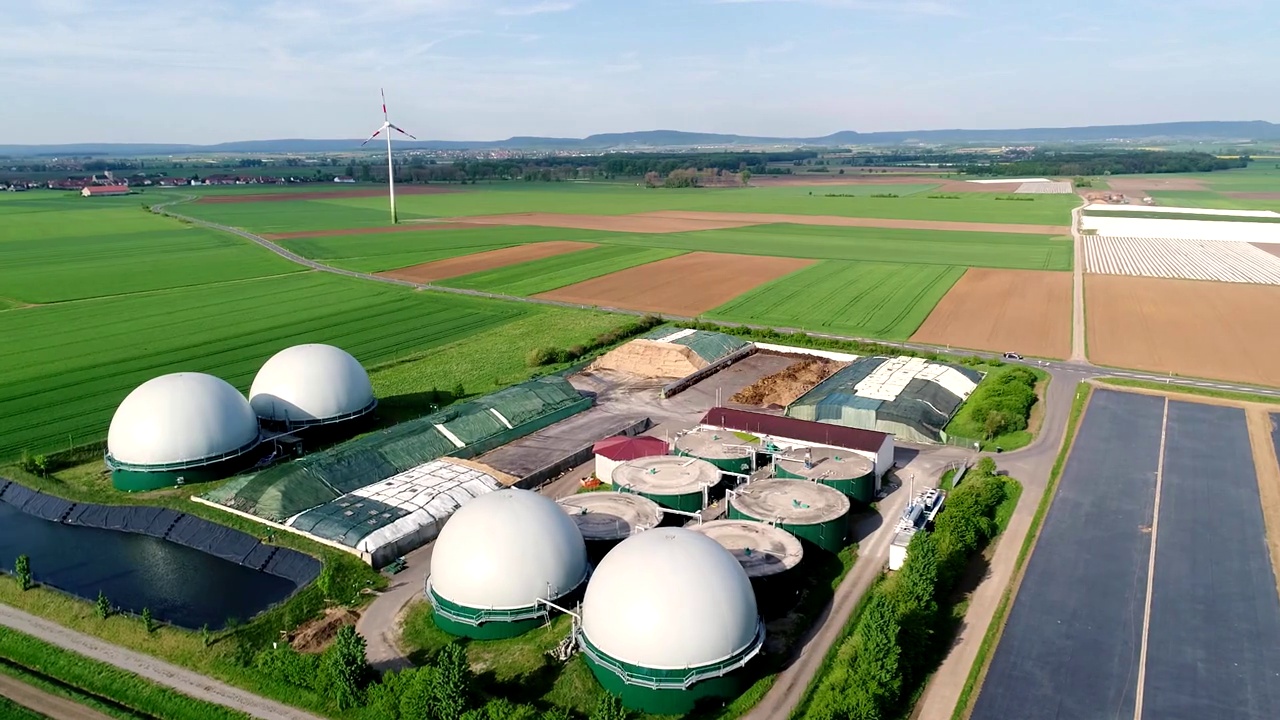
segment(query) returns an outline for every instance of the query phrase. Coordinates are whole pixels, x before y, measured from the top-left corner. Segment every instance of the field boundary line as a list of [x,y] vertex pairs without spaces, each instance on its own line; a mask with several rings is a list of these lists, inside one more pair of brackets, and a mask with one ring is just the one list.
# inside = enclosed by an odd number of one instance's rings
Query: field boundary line
[[1280,592],[1280,467],[1271,435],[1271,412],[1266,406],[1250,405],[1245,408],[1247,425],[1251,443],[1266,533],[1266,540],[1278,592]]
[[1167,423],[1170,401],[1166,396],[1163,412],[1160,447],[1155,479],[1155,490],[1151,531],[1148,571],[1144,608],[1140,653],[1135,701],[1134,720],[1141,720],[1142,715],[1151,612],[1156,559],[1163,470],[1168,427]]

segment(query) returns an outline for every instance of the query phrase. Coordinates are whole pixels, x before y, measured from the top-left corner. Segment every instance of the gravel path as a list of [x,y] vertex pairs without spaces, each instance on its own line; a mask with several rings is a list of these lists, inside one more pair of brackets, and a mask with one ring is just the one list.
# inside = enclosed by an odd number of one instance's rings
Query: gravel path
[[126,649],[64,627],[14,608],[0,604],[0,624],[62,648],[125,670],[194,698],[224,706],[264,720],[320,720],[317,716],[258,696],[156,658]]
[[113,720],[111,717],[65,698],[54,695],[6,675],[0,674],[0,695],[22,706],[55,720]]

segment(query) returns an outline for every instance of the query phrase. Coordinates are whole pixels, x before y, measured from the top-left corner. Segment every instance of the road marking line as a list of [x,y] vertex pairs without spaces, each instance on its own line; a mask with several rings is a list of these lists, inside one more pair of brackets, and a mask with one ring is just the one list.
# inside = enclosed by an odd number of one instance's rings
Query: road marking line
[[1149,631],[1153,592],[1153,586],[1158,534],[1158,526],[1167,430],[1169,399],[1165,398],[1159,455],[1156,473],[1156,479],[1147,581],[1137,685],[1135,700],[1134,720],[1142,720],[1143,700],[1148,649]]

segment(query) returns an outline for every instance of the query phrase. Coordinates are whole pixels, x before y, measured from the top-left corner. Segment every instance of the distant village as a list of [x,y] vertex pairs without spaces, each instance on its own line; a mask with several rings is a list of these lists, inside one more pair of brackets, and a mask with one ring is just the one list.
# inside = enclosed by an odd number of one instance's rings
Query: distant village
[[126,176],[118,175],[109,170],[84,177],[70,177],[48,180],[26,180],[20,179],[0,180],[0,191],[17,192],[40,189],[78,191],[85,197],[120,195],[128,194],[138,188],[153,187],[252,185],[268,184],[273,185],[323,182],[354,183],[355,178],[343,175],[315,177],[311,176],[287,176],[224,174],[212,174],[201,178],[197,176],[185,177],[160,174],[134,173]]

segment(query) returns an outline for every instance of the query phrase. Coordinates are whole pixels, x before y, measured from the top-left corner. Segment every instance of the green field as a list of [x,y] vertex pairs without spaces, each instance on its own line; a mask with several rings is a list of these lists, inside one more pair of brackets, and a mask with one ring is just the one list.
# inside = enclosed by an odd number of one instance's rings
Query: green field
[[1280,199],[1268,200],[1233,198],[1218,192],[1204,191],[1156,191],[1151,196],[1161,205],[1176,207],[1207,208],[1237,210],[1269,210],[1280,211]]
[[474,289],[515,296],[528,296],[552,290],[599,276],[679,255],[683,251],[659,248],[645,248],[616,245],[603,246],[475,273],[442,281],[442,285],[460,288]]
[[38,304],[299,272],[302,268],[233,236],[188,225],[147,212],[132,198],[85,198],[63,194],[26,192],[0,201],[0,298]]
[[[968,193],[957,199],[930,199],[925,192],[904,193],[926,187],[910,185],[863,186],[857,189],[788,187],[664,190],[610,183],[538,183],[516,182],[471,186],[457,193],[397,196],[397,205],[403,219],[448,217],[531,212],[613,215],[670,210],[779,213],[956,221],[1069,225],[1071,209],[1079,203],[1075,195],[1045,195],[1026,202],[999,201],[994,194]],[[367,197],[224,204],[189,203],[177,209],[183,214],[261,232],[354,228],[388,224],[385,197]],[[846,197],[825,197],[829,193],[897,193],[901,198]]]
[[303,256],[337,267],[364,272],[378,272],[447,258],[534,242],[567,240],[593,242],[611,234],[588,230],[511,226],[491,226],[472,229],[429,230],[332,236],[279,241],[282,245]]
[[[1280,217],[1270,217],[1198,214],[1169,212],[1161,212],[1157,206],[1150,210],[1129,212],[1085,211],[1084,215],[1094,217],[1129,218],[1176,220],[1233,222],[1272,223],[1280,223]],[[1248,208],[1238,208],[1224,207],[1221,203],[1205,205],[1212,208],[1231,210]]]
[[761,286],[706,314],[710,318],[798,329],[891,339],[906,339],[917,329],[940,299],[963,274],[964,268],[952,266],[826,261]]

